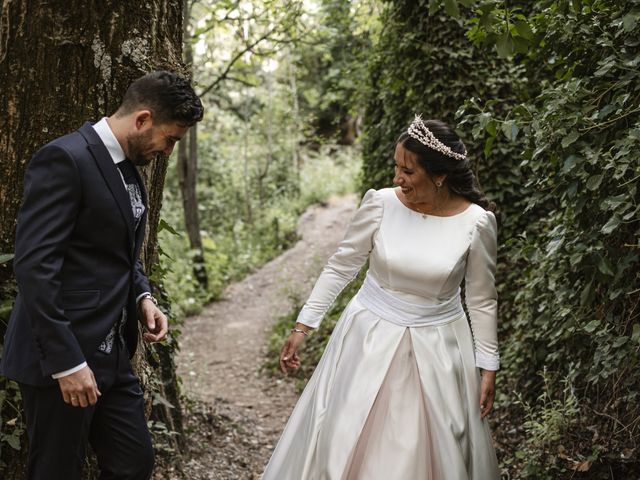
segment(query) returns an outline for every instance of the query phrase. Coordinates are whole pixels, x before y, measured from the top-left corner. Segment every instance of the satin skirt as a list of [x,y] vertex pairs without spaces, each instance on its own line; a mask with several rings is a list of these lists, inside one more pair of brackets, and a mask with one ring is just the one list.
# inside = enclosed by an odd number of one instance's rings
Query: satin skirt
[[496,480],[500,478],[488,423],[480,418],[480,378],[475,363],[470,327],[464,315],[448,323],[436,326],[404,327],[385,321],[362,306],[356,296],[346,308],[336,326],[324,354],[295,407],[262,477],[266,480]]

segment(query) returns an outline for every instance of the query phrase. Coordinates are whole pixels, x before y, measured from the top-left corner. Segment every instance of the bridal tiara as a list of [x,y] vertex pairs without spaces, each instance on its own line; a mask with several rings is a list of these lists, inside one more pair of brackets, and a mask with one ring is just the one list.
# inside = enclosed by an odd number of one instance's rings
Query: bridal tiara
[[448,156],[458,160],[465,160],[467,154],[466,150],[463,154],[455,152],[449,147],[444,144],[439,140],[435,136],[427,127],[424,123],[420,115],[416,115],[412,123],[408,128],[407,132],[410,136],[429,148],[439,152],[446,156]]

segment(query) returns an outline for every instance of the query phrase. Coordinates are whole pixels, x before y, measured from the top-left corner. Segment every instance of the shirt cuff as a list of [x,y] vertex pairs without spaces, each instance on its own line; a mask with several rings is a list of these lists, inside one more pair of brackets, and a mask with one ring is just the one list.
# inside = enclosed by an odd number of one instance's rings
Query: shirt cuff
[[151,292],[144,292],[137,296],[136,300],[136,304],[137,306],[143,297],[144,297],[148,295],[151,295]]
[[86,367],[87,366],[87,362],[83,362],[83,363],[73,368],[60,372],[51,375],[53,379],[57,379],[68,376]]

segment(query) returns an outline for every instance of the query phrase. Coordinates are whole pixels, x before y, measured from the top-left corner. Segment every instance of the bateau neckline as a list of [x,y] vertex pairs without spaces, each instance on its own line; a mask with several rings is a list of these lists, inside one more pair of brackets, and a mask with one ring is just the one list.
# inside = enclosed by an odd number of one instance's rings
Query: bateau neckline
[[473,207],[474,203],[472,202],[463,210],[455,214],[446,216],[431,214],[426,214],[413,209],[409,207],[401,201],[397,193],[397,188],[391,188],[393,196],[397,201],[400,205],[409,211],[424,217],[433,217],[445,219],[449,218],[453,218],[457,217],[466,213]]

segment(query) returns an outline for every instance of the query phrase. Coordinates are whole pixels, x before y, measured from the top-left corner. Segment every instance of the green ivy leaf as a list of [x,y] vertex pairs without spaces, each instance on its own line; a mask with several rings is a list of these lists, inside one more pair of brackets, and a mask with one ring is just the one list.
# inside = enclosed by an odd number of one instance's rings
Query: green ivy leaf
[[497,39],[496,46],[499,57],[503,58],[507,58],[513,53],[514,49],[514,45],[512,37],[509,31],[507,30]]
[[532,30],[529,24],[525,21],[516,21],[515,25],[515,29],[519,36],[520,36],[527,40],[532,40],[534,35]]
[[572,154],[565,159],[562,169],[562,173],[566,174],[570,172],[575,166],[579,157],[576,157],[578,156]]
[[601,184],[603,177],[602,173],[597,175],[594,175],[589,178],[586,185],[589,190],[596,190]]
[[613,344],[613,348],[618,348],[625,344],[629,340],[628,337],[622,336],[620,336],[615,340]]
[[0,254],[0,264],[2,264],[6,263],[14,258],[14,255],[12,254]]
[[440,7],[440,1],[438,0],[429,0],[429,15],[433,15],[437,13]]
[[494,136],[489,136],[491,137],[488,137],[485,143],[484,149],[484,153],[485,157],[489,157],[491,155],[495,138]]
[[564,137],[561,143],[562,147],[566,148],[573,143],[579,138],[579,133],[575,131],[573,131]]
[[611,233],[620,225],[621,221],[617,216],[612,216],[606,224],[602,227],[601,232],[602,233],[607,235]]
[[580,298],[580,306],[582,307],[586,306],[589,302],[591,295],[592,291],[593,279],[591,279],[591,280],[584,288],[581,293]]
[[634,30],[637,24],[637,19],[635,15],[632,14],[628,14],[623,17],[622,22],[623,28],[626,32],[630,32]]
[[632,335],[631,337],[633,342],[640,344],[640,324],[638,324],[636,323],[633,327]]
[[501,129],[506,138],[511,141],[515,141],[519,132],[519,128],[514,121],[507,121],[502,123]]
[[490,135],[495,137],[497,129],[497,122],[494,120],[490,120],[485,127],[485,129]]
[[458,18],[460,15],[460,13],[458,5],[457,0],[444,0],[444,2],[445,12],[449,15],[453,17]]
[[591,333],[597,329],[601,322],[598,320],[593,320],[588,323],[588,324],[584,326],[584,330],[589,333]]
[[611,264],[608,259],[600,255],[599,260],[597,265],[598,267],[599,271],[605,275],[613,276],[615,275]]

